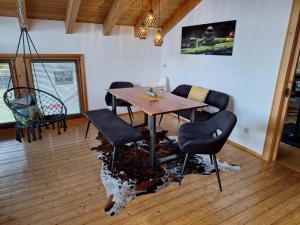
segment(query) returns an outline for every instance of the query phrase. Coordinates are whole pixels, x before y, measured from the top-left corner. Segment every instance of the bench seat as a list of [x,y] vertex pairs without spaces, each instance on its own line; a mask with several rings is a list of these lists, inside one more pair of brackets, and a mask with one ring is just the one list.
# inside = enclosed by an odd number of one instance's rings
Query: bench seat
[[137,130],[121,119],[117,116],[112,113],[113,112],[108,109],[97,109],[99,110],[94,110],[88,111],[83,113],[85,116],[96,128],[112,145],[120,145],[125,144],[130,142],[134,142],[142,139],[143,135]]
[[102,134],[113,147],[113,155],[111,167],[112,171],[113,171],[116,152],[116,147],[127,143],[134,142],[138,151],[138,148],[136,142],[143,139],[143,134],[117,116],[113,114],[113,112],[108,109],[99,109],[97,110],[93,110],[85,112],[82,114],[89,120],[86,132],[86,138],[89,130],[90,123],[92,123],[98,131],[98,132]]

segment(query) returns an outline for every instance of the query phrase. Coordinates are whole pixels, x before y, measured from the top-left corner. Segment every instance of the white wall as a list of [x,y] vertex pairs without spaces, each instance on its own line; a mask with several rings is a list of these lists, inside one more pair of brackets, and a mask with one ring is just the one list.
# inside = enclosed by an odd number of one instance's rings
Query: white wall
[[[160,74],[161,56],[161,48],[155,47],[151,37],[145,41],[134,38],[132,27],[118,26],[114,28],[112,36],[102,36],[102,25],[80,23],[76,25],[77,29],[74,34],[65,34],[64,22],[58,21],[36,20],[31,20],[31,25],[30,34],[39,52],[46,54],[84,54],[85,58],[85,63],[89,108],[93,109],[105,106],[104,97],[109,84],[114,81],[131,81],[135,83],[154,84],[158,82]],[[19,27],[17,18],[4,17],[0,17],[0,53],[15,53],[19,34]]]
[[[285,39],[292,2],[292,0],[204,0],[189,14],[166,36],[164,45],[162,51],[162,74],[167,75],[170,79],[171,88],[184,83],[202,86],[227,93],[231,96],[230,108],[238,116],[238,123],[230,138],[234,141],[251,149],[260,154],[262,154],[269,117],[283,48]],[[236,35],[235,39],[233,56],[184,55],[180,54],[181,38],[181,27],[186,26],[224,21],[237,20]]]

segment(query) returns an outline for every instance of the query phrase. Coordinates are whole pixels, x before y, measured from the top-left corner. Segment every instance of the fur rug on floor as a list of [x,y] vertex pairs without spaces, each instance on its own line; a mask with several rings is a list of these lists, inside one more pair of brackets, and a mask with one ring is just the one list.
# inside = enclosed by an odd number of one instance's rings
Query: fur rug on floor
[[[145,140],[138,142],[138,155],[134,143],[131,143],[117,148],[118,154],[115,163],[114,171],[112,174],[110,168],[112,156],[112,146],[106,141],[104,137],[100,135],[96,138],[102,142],[99,146],[91,149],[100,152],[99,158],[102,162],[101,176],[101,180],[106,190],[108,199],[104,210],[111,216],[118,214],[126,205],[126,204],[137,196],[157,192],[166,187],[172,182],[178,182],[178,178],[182,167],[181,168],[183,159],[170,161],[163,164],[157,165],[153,168],[149,166],[149,134],[148,136],[149,131],[145,129],[142,131],[144,134]],[[173,136],[167,136],[167,131],[159,131],[157,134],[156,156],[160,158],[180,152],[177,142],[177,137]],[[205,175],[210,175],[215,173],[214,166],[211,164],[209,155],[195,155],[186,166],[185,175],[194,173]],[[222,162],[218,160],[218,166],[220,171],[233,172],[237,172],[241,169],[239,166]]]

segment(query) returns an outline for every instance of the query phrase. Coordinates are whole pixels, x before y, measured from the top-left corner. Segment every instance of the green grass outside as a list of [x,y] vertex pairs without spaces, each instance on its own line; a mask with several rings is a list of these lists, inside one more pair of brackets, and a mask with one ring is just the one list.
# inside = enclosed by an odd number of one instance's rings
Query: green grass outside
[[0,124],[3,123],[13,122],[14,120],[14,118],[12,114],[10,109],[6,106],[3,100],[3,95],[5,91],[5,89],[0,89]]

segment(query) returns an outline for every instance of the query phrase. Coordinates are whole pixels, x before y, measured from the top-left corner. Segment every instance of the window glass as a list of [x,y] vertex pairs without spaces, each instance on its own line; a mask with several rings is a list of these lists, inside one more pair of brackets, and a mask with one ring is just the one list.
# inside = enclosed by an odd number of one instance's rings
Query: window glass
[[[14,118],[12,114],[10,109],[6,106],[3,99],[3,95],[4,93],[7,89],[10,77],[11,77],[11,73],[9,63],[1,63],[0,61],[0,124],[12,122],[14,121]],[[10,85],[10,89],[13,86],[11,81]]]
[[[67,106],[68,115],[76,114],[80,113],[80,105],[78,87],[77,77],[78,77],[76,66],[76,61],[43,61],[43,63],[36,61],[31,64],[32,70],[33,80],[35,88],[45,91],[52,94],[57,97],[55,90],[56,89],[62,101]],[[44,64],[45,70],[43,67]],[[47,74],[45,71],[46,68]],[[54,90],[53,85],[55,88]]]

